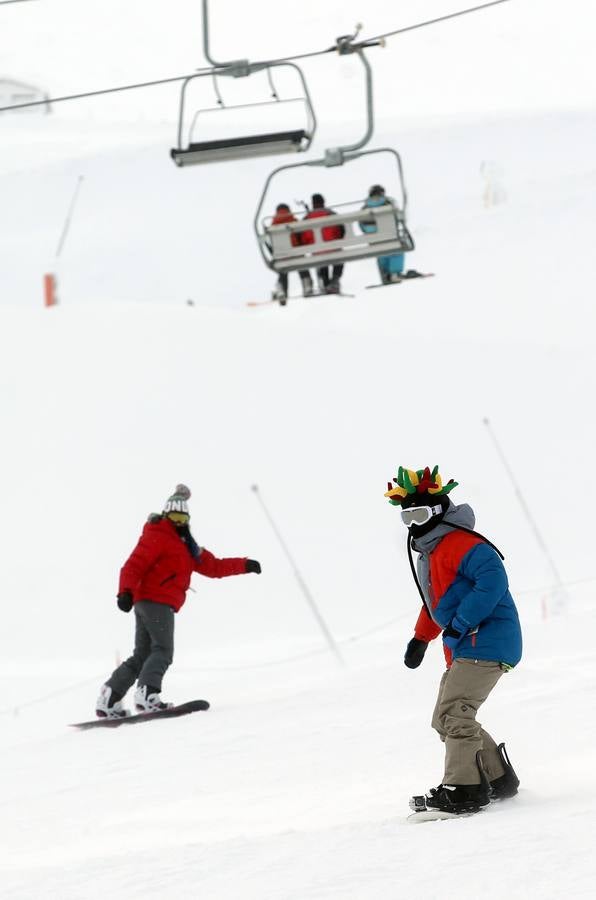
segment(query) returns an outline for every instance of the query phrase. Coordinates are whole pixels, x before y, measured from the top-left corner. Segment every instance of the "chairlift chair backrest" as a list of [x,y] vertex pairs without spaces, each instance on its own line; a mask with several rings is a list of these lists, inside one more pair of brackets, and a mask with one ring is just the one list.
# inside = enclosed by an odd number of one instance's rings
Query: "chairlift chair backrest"
[[[374,207],[278,225],[264,224],[263,233],[261,240],[266,249],[271,268],[279,273],[369,258],[408,252],[414,248],[414,242],[399,211],[391,203],[383,206]],[[341,226],[345,236],[334,240],[326,240],[323,232],[335,226]],[[374,231],[365,231],[359,226],[363,221],[374,224]],[[309,243],[300,244],[300,235],[309,232]],[[298,235],[297,246],[291,239]]]

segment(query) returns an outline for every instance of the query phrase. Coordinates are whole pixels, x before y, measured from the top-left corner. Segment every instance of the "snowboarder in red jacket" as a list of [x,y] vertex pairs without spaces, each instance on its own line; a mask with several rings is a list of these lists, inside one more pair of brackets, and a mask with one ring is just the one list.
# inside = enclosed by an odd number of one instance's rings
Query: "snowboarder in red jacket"
[[[289,206],[284,203],[279,203],[276,208],[276,212],[271,222],[272,225],[281,225],[296,222],[296,218],[292,213]],[[273,294],[273,299],[278,301],[284,306],[288,295],[288,272],[280,272],[277,284]],[[302,287],[303,297],[313,296],[313,284],[309,269],[299,270]],[[301,233],[293,232],[290,239],[292,247],[297,247],[301,245]]]
[[[340,293],[340,279],[344,268],[344,264],[335,264],[332,268],[328,266],[317,267],[317,275],[320,291],[327,293]],[[321,194],[317,193],[311,197],[312,209],[304,216],[305,220],[329,216],[337,214],[332,210],[326,207],[324,198]],[[332,224],[321,229],[321,237],[324,242],[341,240],[345,235],[345,227],[340,224]],[[308,230],[300,233],[300,241],[302,245],[310,245],[316,242],[314,230]]]
[[129,714],[121,702],[129,689],[137,680],[134,702],[138,713],[165,709],[172,705],[162,701],[160,695],[163,677],[173,659],[174,616],[184,604],[193,571],[214,579],[251,572],[261,574],[260,562],[245,557],[219,559],[208,550],[198,546],[190,531],[188,501],[191,493],[188,487],[180,483],[167,501],[161,514],[152,514],[145,525],[139,541],[121,570],[117,600],[118,608],[126,613],[134,609],[136,628],[133,654],[118,667],[102,687],[96,705],[97,717],[120,718]]

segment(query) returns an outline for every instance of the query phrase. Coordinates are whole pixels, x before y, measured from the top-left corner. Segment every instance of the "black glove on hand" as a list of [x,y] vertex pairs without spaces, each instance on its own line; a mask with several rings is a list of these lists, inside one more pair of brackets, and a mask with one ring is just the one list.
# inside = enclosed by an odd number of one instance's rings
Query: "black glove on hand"
[[458,640],[462,637],[462,632],[455,627],[454,628],[453,621],[447,625],[443,632],[443,637],[454,638]]
[[259,562],[251,559],[246,559],[246,573],[252,573],[261,574],[261,566]]
[[125,590],[117,595],[117,604],[120,610],[124,612],[130,612],[132,608],[133,604],[133,600],[131,591]]
[[415,637],[410,640],[407,646],[404,658],[404,662],[407,667],[412,669],[416,668],[421,664],[428,646],[428,643]]
[[456,616],[455,616],[443,631],[443,641],[446,646],[453,651],[455,650],[465,633],[468,632],[468,626]]

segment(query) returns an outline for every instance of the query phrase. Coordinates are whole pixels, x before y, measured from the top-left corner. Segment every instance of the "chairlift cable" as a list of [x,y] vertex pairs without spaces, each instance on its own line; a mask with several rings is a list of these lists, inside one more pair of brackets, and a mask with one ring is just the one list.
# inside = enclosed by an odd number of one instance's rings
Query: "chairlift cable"
[[337,50],[337,45],[335,44],[327,49],[307,52],[302,54],[292,55],[280,58],[265,60],[257,63],[262,66],[266,66],[284,62],[300,60],[324,55],[338,51]]
[[[22,109],[42,105],[46,106],[61,102],[80,99],[136,89],[183,81],[190,76],[182,75],[169,78],[109,88],[52,98],[47,98],[42,101],[35,101],[7,106],[0,107],[0,112],[16,109]],[[210,67],[208,68],[195,70],[194,74],[216,74],[220,70]]]
[[[82,99],[131,90],[184,81],[189,75],[183,75],[170,78],[154,80],[145,82],[74,94],[59,97],[0,107],[0,112],[16,109],[21,109],[43,105],[45,106],[61,102]],[[493,0],[491,2],[405,27],[376,36],[367,38],[353,45],[354,51],[360,46],[370,46],[392,36],[403,33],[499,5],[511,0]],[[311,58],[337,51],[339,46],[335,44],[327,49],[262,61],[250,64],[262,67],[285,62]],[[192,74],[217,74],[225,71],[226,66],[212,66],[198,69]],[[0,5],[19,2],[30,2],[30,0],[0,0]]]
[[389,37],[407,32],[445,21],[493,7],[511,1],[509,0],[494,0],[484,4],[462,10],[412,25],[403,27],[395,30],[365,39],[366,44],[372,41],[379,41]]

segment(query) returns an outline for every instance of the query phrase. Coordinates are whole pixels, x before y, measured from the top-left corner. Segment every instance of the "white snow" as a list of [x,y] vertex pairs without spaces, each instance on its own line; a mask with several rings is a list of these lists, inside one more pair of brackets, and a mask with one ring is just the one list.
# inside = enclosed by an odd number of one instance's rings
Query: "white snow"
[[[343,286],[355,296],[249,309],[246,301],[267,298],[273,280],[258,256],[250,225],[263,180],[278,160],[177,171],[167,156],[174,130],[176,88],[59,108],[49,117],[0,117],[0,392],[2,415],[2,573],[0,897],[4,900],[130,900],[134,898],[234,900],[363,900],[592,897],[596,790],[594,784],[596,664],[590,627],[596,613],[591,555],[594,505],[594,236],[596,104],[590,43],[591,5],[577,0],[564,7],[513,0],[489,13],[412,33],[371,59],[377,72],[380,124],[373,145],[397,146],[404,161],[416,247],[408,264],[437,277],[372,292],[363,288],[376,278],[373,261],[347,266]],[[524,629],[525,658],[499,685],[478,717],[506,745],[523,784],[518,798],[468,819],[409,828],[407,800],[442,779],[442,746],[429,724],[443,661],[438,643],[415,672],[401,662],[420,605],[408,569],[403,528],[382,494],[398,465],[435,465],[461,483],[452,498],[473,504],[479,528],[502,549]],[[117,576],[149,512],[159,509],[178,480],[191,484],[194,535],[217,555],[248,555],[262,561],[263,575],[215,581],[197,577],[176,623],[176,658],[163,686],[166,699],[208,698],[213,708],[184,719],[85,733],[72,732],[67,723],[92,717],[98,687],[131,645],[133,621],[115,608]],[[57,2],[2,7],[3,74],[62,92],[183,72],[200,64],[198,3],[87,3]],[[221,3],[214,12],[214,55],[243,55],[241,32],[251,36],[250,57],[323,46],[364,16],[367,34],[453,10],[451,3],[426,2],[388,14],[385,2],[302,3],[301,19],[285,32],[265,0],[254,17],[238,4],[236,29],[222,38]],[[331,58],[308,67],[325,115],[317,149],[361,134],[359,68]],[[292,202],[322,188],[331,203],[363,196],[371,182],[391,183],[391,172],[362,161],[338,171],[316,170],[279,183],[279,198]],[[330,653],[252,487],[256,485],[337,643],[345,666]],[[63,254],[54,255],[78,177],[84,178]],[[497,437],[539,530],[538,540],[490,435]],[[60,305],[42,308],[42,274],[58,274]],[[486,207],[484,173],[490,172],[499,204]],[[564,583],[559,589],[543,544]]]

